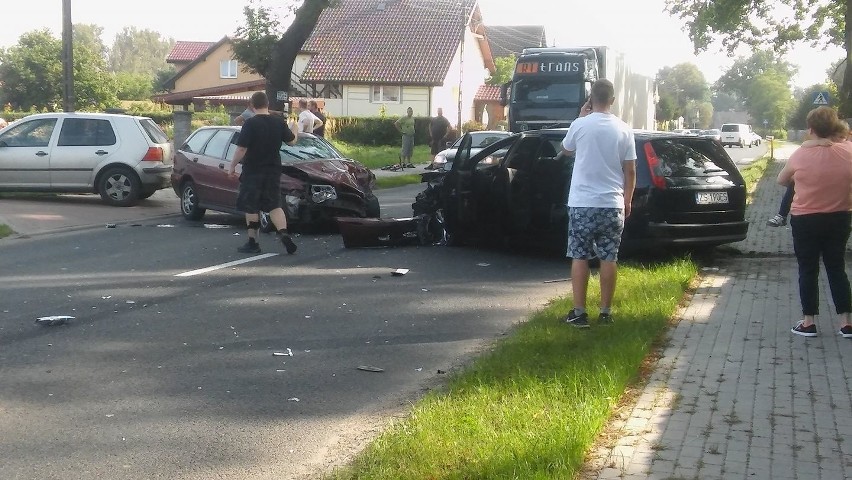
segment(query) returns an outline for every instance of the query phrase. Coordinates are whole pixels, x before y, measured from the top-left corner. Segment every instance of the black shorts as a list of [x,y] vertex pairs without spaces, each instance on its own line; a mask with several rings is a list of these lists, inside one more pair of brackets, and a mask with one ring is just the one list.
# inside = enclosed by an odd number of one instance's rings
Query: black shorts
[[240,177],[240,183],[236,206],[237,210],[251,214],[262,212],[268,212],[281,207],[281,195],[280,174],[268,173],[243,173]]

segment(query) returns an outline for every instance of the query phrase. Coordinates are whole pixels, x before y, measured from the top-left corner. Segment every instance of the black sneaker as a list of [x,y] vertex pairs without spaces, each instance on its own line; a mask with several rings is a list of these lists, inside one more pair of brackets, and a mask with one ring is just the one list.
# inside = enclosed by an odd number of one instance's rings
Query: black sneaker
[[815,324],[805,327],[802,321],[800,321],[791,330],[792,333],[798,335],[808,337],[817,337],[817,332],[816,326]]
[[598,323],[601,325],[605,325],[605,326],[614,324],[614,320],[611,314],[609,313],[600,313],[598,317]]
[[289,234],[284,233],[280,235],[281,244],[283,244],[288,254],[293,254],[297,251],[297,246],[294,242]]
[[777,214],[771,218],[766,222],[767,226],[774,227],[779,227],[787,225],[787,218],[778,214]]
[[564,321],[568,324],[576,328],[589,328],[590,326],[588,321],[588,317],[587,313],[577,314],[573,308],[569,312]]
[[846,325],[840,329],[838,333],[839,334],[844,338],[852,338],[852,325]]
[[243,253],[254,253],[256,254],[261,253],[260,245],[256,242],[247,241],[244,245],[238,247],[238,252]]

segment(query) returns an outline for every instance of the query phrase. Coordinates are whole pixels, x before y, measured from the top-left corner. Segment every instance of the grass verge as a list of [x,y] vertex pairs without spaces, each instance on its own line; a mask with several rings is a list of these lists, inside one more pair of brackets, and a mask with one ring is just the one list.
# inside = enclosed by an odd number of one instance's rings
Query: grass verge
[[765,174],[771,161],[769,154],[767,153],[744,168],[740,170],[740,172],[745,180],[749,203],[754,192],[760,180]]
[[0,224],[0,239],[7,237],[15,233],[9,226],[4,224]]
[[[370,445],[352,464],[333,473],[332,479],[467,478],[513,478],[536,479],[571,478],[582,466],[585,452],[593,444],[626,387],[637,378],[643,361],[664,332],[697,271],[696,264],[687,258],[660,264],[621,266],[615,302],[616,326],[576,330],[560,321],[571,305],[568,297],[557,299],[460,373],[452,376],[445,391],[431,393],[417,403],[408,418],[395,424]],[[589,289],[589,305],[597,304],[598,278],[594,276]]]
[[390,188],[413,184],[421,183],[421,176],[418,174],[407,174],[403,175],[400,175],[388,177],[378,177],[376,180],[376,189]]
[[[400,147],[394,146],[370,146],[349,144],[344,142],[332,141],[333,145],[346,157],[357,161],[371,169],[377,169],[387,165],[399,163],[399,159]],[[430,162],[430,150],[427,145],[415,146],[412,158],[412,163],[417,164],[424,164]]]

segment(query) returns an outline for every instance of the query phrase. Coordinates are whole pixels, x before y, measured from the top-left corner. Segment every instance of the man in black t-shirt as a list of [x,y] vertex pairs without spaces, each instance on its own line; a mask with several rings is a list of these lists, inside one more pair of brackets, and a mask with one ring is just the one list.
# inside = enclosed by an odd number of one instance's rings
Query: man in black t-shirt
[[288,233],[286,217],[281,205],[281,192],[280,179],[282,172],[280,149],[284,142],[290,145],[296,144],[298,132],[296,124],[288,126],[282,118],[270,116],[268,108],[269,104],[266,92],[255,92],[250,99],[255,115],[244,121],[237,143],[238,147],[230,164],[229,175],[235,176],[236,164],[243,163],[236,209],[245,212],[248,237],[247,243],[237,249],[242,253],[261,253],[260,247],[257,241],[257,236],[260,226],[259,211],[269,212],[270,218],[277,231],[278,235],[288,254],[294,254],[297,247]]
[[437,116],[431,119],[429,129],[431,153],[431,157],[433,161],[436,154],[446,149],[445,139],[449,133],[451,127],[450,123],[443,115],[442,108],[437,108]]

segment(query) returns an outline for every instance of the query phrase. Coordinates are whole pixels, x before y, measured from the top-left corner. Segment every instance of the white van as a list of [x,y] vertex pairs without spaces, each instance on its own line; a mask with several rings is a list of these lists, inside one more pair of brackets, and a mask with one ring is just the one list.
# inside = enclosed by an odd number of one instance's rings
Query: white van
[[760,144],[753,132],[749,124],[731,123],[728,124],[723,124],[721,128],[721,142],[723,146],[738,146],[742,148],[746,146],[750,147]]

